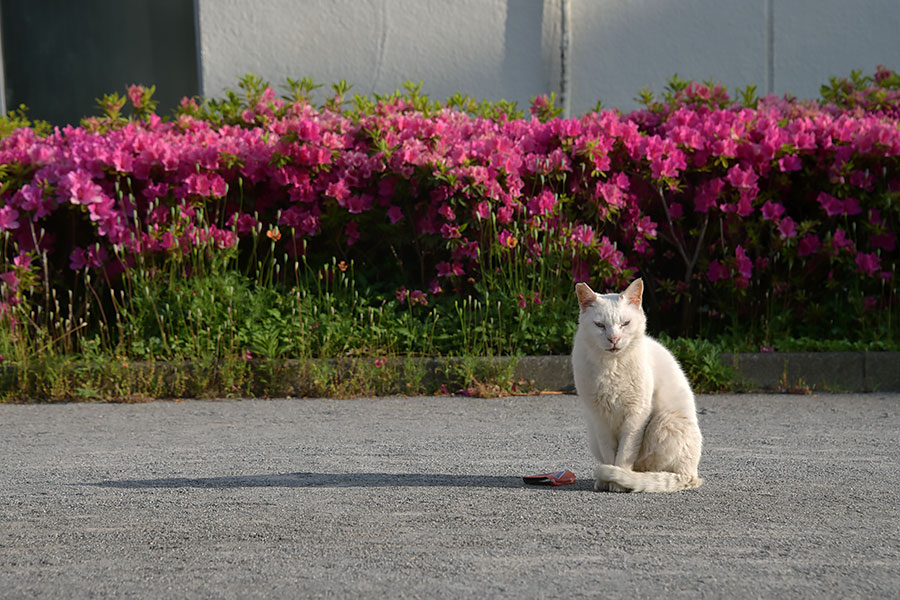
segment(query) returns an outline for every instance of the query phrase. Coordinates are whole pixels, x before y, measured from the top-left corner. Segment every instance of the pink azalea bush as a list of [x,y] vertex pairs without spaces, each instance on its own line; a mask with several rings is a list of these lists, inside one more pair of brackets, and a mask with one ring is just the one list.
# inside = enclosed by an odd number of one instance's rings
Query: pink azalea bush
[[[106,114],[45,134],[24,126],[0,141],[0,233],[3,245],[0,319],[16,325],[16,305],[43,296],[42,286],[65,286],[76,273],[92,272],[115,290],[122,273],[139,265],[160,265],[184,255],[229,252],[248,258],[265,230],[277,253],[324,264],[332,260],[351,260],[389,296],[424,307],[435,296],[486,291],[517,269],[525,286],[508,303],[545,308],[551,295],[568,294],[573,281],[587,280],[604,289],[640,275],[650,283],[648,302],[661,327],[677,334],[722,331],[731,319],[773,320],[779,315],[827,332],[829,323],[848,325],[870,312],[897,306],[894,294],[900,178],[900,115],[894,74],[880,68],[874,79],[836,82],[829,101],[815,102],[771,97],[734,102],[720,86],[681,82],[662,99],[629,114],[606,110],[568,119],[558,118],[547,98],[536,99],[532,119],[519,118],[504,104],[480,110],[432,103],[416,92],[346,106],[341,89],[319,108],[296,85],[287,99],[256,80],[245,96],[202,104],[186,98],[174,118],[165,121],[153,112],[152,90],[129,87],[128,98],[108,97]],[[550,290],[540,279],[552,276],[565,285]],[[122,116],[127,101],[135,116]]]

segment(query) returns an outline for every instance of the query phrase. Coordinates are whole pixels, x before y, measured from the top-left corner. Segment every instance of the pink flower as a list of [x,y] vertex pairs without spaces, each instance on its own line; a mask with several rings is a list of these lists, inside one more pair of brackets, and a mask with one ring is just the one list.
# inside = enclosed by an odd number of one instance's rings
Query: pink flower
[[835,255],[842,249],[847,249],[852,253],[854,250],[854,244],[847,236],[843,229],[837,228],[834,233],[832,239],[832,245]]
[[591,271],[590,264],[588,261],[582,260],[574,260],[572,266],[571,271],[574,281],[579,282],[585,282],[589,280]]
[[460,258],[477,259],[479,252],[479,243],[476,241],[470,241],[464,238],[463,238],[460,244],[453,252],[453,258]]
[[738,272],[742,277],[748,280],[752,277],[753,269],[753,263],[748,257],[745,251],[741,245],[738,245],[735,250],[736,264]]
[[513,235],[508,232],[510,231],[503,229],[498,236],[499,244],[504,247],[513,248],[517,245],[518,240]]
[[409,293],[405,286],[400,286],[402,287],[395,291],[395,295],[398,301],[401,305],[405,304],[409,296]]
[[718,260],[712,260],[709,265],[706,274],[708,279],[712,284],[720,280],[728,278],[730,274],[726,267]]
[[588,225],[583,224],[576,226],[572,234],[572,239],[576,242],[584,246],[590,246],[593,240],[595,233],[593,229]]
[[438,209],[438,213],[448,221],[453,221],[456,217],[455,213],[452,209],[449,204],[443,203]]
[[398,206],[393,205],[387,210],[387,215],[391,223],[391,224],[395,224],[404,218],[402,211]]
[[14,271],[10,271],[5,273],[0,274],[0,278],[9,288],[14,294],[18,290],[18,279]]
[[329,184],[325,190],[326,195],[330,196],[336,199],[339,203],[345,200],[350,194],[350,190],[345,179],[340,179]]
[[145,89],[143,86],[136,85],[132,85],[127,88],[127,94],[132,103],[135,108],[141,108],[142,104],[143,96]]
[[18,255],[13,259],[14,266],[25,269],[29,268],[32,262],[32,257],[24,251],[20,251]]
[[456,239],[462,237],[458,226],[452,225],[446,223],[441,226],[440,231],[443,238],[448,239]]
[[357,223],[353,221],[347,223],[344,232],[347,238],[347,245],[350,246],[354,245],[358,240],[360,236]]
[[856,255],[855,260],[858,267],[859,271],[871,277],[875,276],[877,271],[880,269],[880,258],[874,253],[865,253],[861,252]]
[[527,304],[526,300],[524,295],[520,293],[518,296],[519,300],[518,301],[518,307],[521,308],[525,308]]
[[411,305],[417,305],[419,304],[424,306],[428,304],[427,296],[423,291],[419,290],[412,290],[409,296]]
[[704,213],[716,205],[719,195],[724,187],[724,181],[718,177],[703,183],[699,186],[695,195],[694,200],[695,211]]
[[379,358],[374,361],[374,366],[377,368],[381,368],[386,364],[387,360],[386,358]]
[[463,275],[465,272],[461,264],[455,262],[451,264],[451,263],[444,261],[436,264],[436,269],[439,277],[447,277],[455,275]]
[[0,231],[9,231],[17,229],[20,225],[18,220],[19,212],[12,207],[7,205],[0,208]]
[[761,210],[763,218],[772,221],[777,221],[785,211],[784,206],[779,203],[774,203],[770,201],[766,201]]
[[862,211],[859,202],[855,197],[849,197],[844,200],[843,205],[843,214],[850,216],[854,216],[860,214]]
[[676,219],[680,218],[683,214],[683,209],[682,204],[677,202],[673,202],[669,207],[669,214],[672,219]]
[[440,294],[443,290],[438,280],[433,278],[429,285],[429,292],[433,295]]
[[209,189],[212,196],[221,198],[225,196],[227,192],[227,185],[224,179],[219,175],[212,175],[210,179],[210,184]]
[[543,215],[551,212],[557,203],[556,198],[552,191],[545,189],[538,195],[532,198],[528,203],[528,210],[530,215]]
[[226,222],[226,226],[231,227],[235,227],[238,234],[243,235],[250,234],[258,223],[258,221],[252,215],[245,213],[234,213]]
[[818,195],[817,200],[828,216],[833,216],[842,214],[844,207],[843,201],[825,192],[822,192]]
[[637,232],[649,238],[654,238],[657,234],[656,223],[648,216],[643,216],[636,224],[636,228]]
[[490,204],[486,201],[482,201],[477,204],[475,209],[475,213],[477,218],[486,220],[490,218],[491,211],[490,210]]
[[821,246],[819,239],[815,234],[809,234],[800,239],[798,246],[798,257],[804,257],[816,254]]
[[726,179],[734,188],[748,188],[755,187],[758,179],[757,175],[751,167],[747,167],[743,170],[739,165],[735,165],[729,169]]
[[340,206],[347,209],[350,214],[359,214],[371,209],[375,200],[370,194],[362,194],[360,195],[351,195],[343,200],[338,200],[339,207]]
[[782,172],[797,171],[802,169],[802,161],[800,157],[796,155],[789,155],[781,158],[778,162],[780,168]]
[[796,224],[794,220],[790,217],[785,217],[780,223],[777,228],[780,233],[782,238],[791,238],[796,237]]
[[889,231],[883,234],[874,234],[870,236],[870,243],[873,248],[884,250],[888,252],[893,252],[896,247],[896,236],[891,232]]

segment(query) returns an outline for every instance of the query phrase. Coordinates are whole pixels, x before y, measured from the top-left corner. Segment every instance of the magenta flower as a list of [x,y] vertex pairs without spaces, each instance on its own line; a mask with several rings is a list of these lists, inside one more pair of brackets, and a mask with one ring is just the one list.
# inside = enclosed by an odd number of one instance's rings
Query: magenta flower
[[551,212],[558,202],[553,192],[545,188],[540,194],[532,198],[528,203],[528,210],[530,215],[543,215]]
[[860,206],[859,202],[856,198],[852,197],[847,197],[843,203],[843,214],[847,216],[853,216],[861,214],[862,210]]
[[12,207],[7,205],[7,206],[0,207],[0,231],[11,231],[17,229],[20,225],[18,220],[19,212]]
[[777,228],[781,235],[782,239],[796,237],[796,224],[794,220],[790,217],[785,217],[779,224]]
[[779,203],[774,203],[770,201],[766,201],[761,210],[763,218],[772,221],[778,221],[781,216],[785,211],[784,206]]
[[739,165],[735,165],[729,169],[726,179],[734,188],[748,188],[755,187],[758,180],[758,176],[751,167],[747,167],[743,170]]
[[448,221],[452,221],[456,219],[455,213],[452,209],[449,204],[443,203],[438,209],[438,213]]
[[839,199],[825,192],[822,192],[818,195],[817,200],[828,216],[833,216],[841,214],[844,212],[844,203]]
[[412,290],[409,295],[411,305],[421,305],[425,306],[428,305],[427,295],[423,291],[419,290]]
[[753,263],[749,258],[744,248],[740,245],[738,245],[735,250],[736,264],[738,272],[744,279],[748,280],[752,277],[753,269]]
[[387,215],[391,223],[391,224],[395,224],[404,218],[402,211],[398,206],[393,205],[387,210]]
[[518,240],[507,230],[505,229],[498,234],[498,241],[500,245],[505,247],[512,248],[516,246]]
[[135,108],[141,108],[142,106],[143,96],[146,89],[142,86],[136,85],[132,85],[127,88],[127,94],[132,103]]
[[832,248],[836,256],[841,249],[846,249],[853,253],[855,249],[852,241],[847,236],[845,231],[840,228],[837,228],[834,233],[832,239]]
[[657,234],[656,223],[648,216],[643,216],[636,224],[636,228],[637,232],[649,238],[654,238]]
[[870,243],[873,248],[881,249],[887,252],[893,252],[896,247],[896,237],[892,232],[888,231],[882,234],[874,234],[870,236]]
[[327,186],[325,193],[334,198],[340,203],[348,198],[350,194],[350,190],[345,179],[340,179],[334,182],[333,182]]
[[345,227],[344,233],[347,238],[347,245],[350,246],[354,245],[360,238],[360,234],[358,228],[358,224],[354,221],[349,221]]
[[816,254],[819,250],[821,246],[821,243],[818,237],[814,234],[809,234],[801,238],[798,245],[798,257],[804,257]]
[[778,160],[779,167],[782,172],[798,171],[802,169],[802,161],[800,157],[796,155],[787,155]]
[[490,218],[491,211],[490,210],[490,204],[486,201],[480,201],[476,206],[475,210],[475,214],[477,218],[486,220]]
[[571,271],[574,281],[579,282],[585,282],[589,280],[591,271],[589,262],[584,260],[574,260]]
[[455,262],[451,264],[450,262],[442,261],[435,266],[439,277],[449,277],[455,275],[463,275],[465,272],[461,264]]
[[856,255],[855,261],[860,272],[864,273],[870,277],[874,277],[880,268],[880,258],[874,253],[865,253],[861,252]]
[[706,275],[708,280],[712,283],[714,283],[720,280],[728,278],[730,274],[726,267],[718,260],[714,260],[709,263]]
[[572,234],[572,240],[584,246],[590,246],[594,238],[594,230],[588,225],[583,224],[576,226]]
[[0,280],[6,284],[9,288],[11,292],[15,293],[18,288],[18,277],[14,271],[10,271],[5,273],[0,274]]
[[719,195],[724,187],[724,181],[719,178],[714,178],[700,185],[694,197],[694,201],[695,211],[704,213],[716,205]]

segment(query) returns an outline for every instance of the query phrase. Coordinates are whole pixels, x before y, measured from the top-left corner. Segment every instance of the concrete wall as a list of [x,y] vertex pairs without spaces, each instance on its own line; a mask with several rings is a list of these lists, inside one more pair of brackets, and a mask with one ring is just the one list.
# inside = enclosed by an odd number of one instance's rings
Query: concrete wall
[[[308,75],[326,85],[342,78],[355,85],[352,91],[364,94],[392,92],[406,80],[423,81],[426,93],[442,99],[458,91],[480,98],[517,100],[523,107],[533,95],[562,90],[563,40],[568,39],[565,67],[567,99],[574,115],[590,109],[600,99],[606,107],[634,108],[633,99],[644,86],[659,93],[673,73],[689,79],[720,79],[729,89],[753,83],[760,92],[815,97],[830,75],[847,75],[852,68],[872,73],[877,63],[900,69],[900,3],[896,0],[563,0],[253,0],[198,0],[203,94],[214,96],[236,85],[237,77],[252,71],[275,83]],[[564,23],[564,5],[570,17]]]
[[238,77],[252,71],[273,83],[282,84],[285,78],[310,76],[319,83],[330,84],[342,78],[354,86],[350,93],[389,93],[401,87],[404,81],[423,81],[425,92],[441,100],[459,91],[481,98],[523,100],[555,88],[553,60],[558,57],[559,41],[553,35],[559,20],[549,13],[559,3],[531,0],[256,0],[199,0],[203,94],[218,95],[226,88],[234,88]]

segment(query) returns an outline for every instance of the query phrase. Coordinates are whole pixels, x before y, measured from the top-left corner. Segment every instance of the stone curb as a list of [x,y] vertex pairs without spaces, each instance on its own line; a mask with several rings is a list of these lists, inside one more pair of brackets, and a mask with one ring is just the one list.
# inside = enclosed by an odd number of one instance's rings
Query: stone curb
[[[837,391],[845,392],[900,391],[900,352],[786,352],[782,353],[722,353],[721,362],[733,367],[744,384],[751,389],[787,391],[796,390]],[[574,385],[569,356],[530,356],[520,358],[515,369],[515,378],[533,381],[537,388],[547,390],[574,391]]]
[[[734,368],[738,378],[730,391],[764,391],[887,392],[900,392],[900,352],[785,352],[781,353],[723,353],[720,357],[721,362]],[[472,368],[483,371],[486,364],[494,374],[505,371],[516,381],[527,381],[537,390],[574,393],[574,382],[570,359],[568,355],[540,355],[515,358],[499,357],[470,360],[455,358],[394,358],[389,361],[410,366],[424,382],[435,388],[448,381],[448,373],[466,370],[466,362]],[[155,374],[167,379],[189,376],[200,367],[189,362],[148,364],[136,362],[129,365],[136,371]],[[307,362],[289,359],[281,362],[272,374],[294,389],[302,389]],[[340,370],[350,368],[358,361],[368,363],[372,360],[356,358],[325,361]],[[0,377],[11,375],[14,368],[4,364],[0,368]],[[252,360],[253,366],[265,372],[265,361]]]

